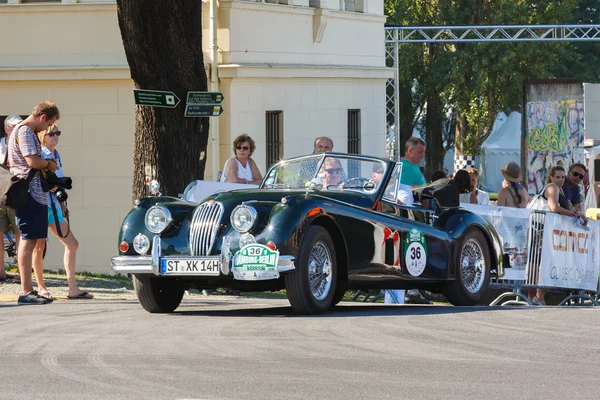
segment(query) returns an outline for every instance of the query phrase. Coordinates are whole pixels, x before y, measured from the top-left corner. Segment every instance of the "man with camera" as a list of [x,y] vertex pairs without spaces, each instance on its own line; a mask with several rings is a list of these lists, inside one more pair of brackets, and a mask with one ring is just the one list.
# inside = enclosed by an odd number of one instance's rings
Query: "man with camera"
[[[48,195],[43,190],[40,176],[40,172],[35,172],[29,184],[29,195],[25,207],[16,211],[16,221],[21,233],[21,240],[17,251],[18,264],[21,280],[21,293],[18,299],[18,304],[26,305],[35,304],[45,304],[53,301],[42,296],[33,290],[31,273],[33,251],[39,241],[43,242],[47,239],[48,225]],[[54,173],[57,169],[57,164],[52,160],[46,160],[42,158],[42,149],[35,132],[46,130],[59,119],[60,115],[58,108],[53,102],[43,101],[34,107],[31,114],[23,121],[16,126],[9,138],[8,145],[8,163],[10,167],[10,172],[22,178],[27,178],[31,170],[47,170]]]

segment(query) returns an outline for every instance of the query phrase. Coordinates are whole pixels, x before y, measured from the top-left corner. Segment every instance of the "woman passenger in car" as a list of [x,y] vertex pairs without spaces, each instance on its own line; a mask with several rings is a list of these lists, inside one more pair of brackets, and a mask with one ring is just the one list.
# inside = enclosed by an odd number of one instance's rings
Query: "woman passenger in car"
[[255,142],[251,137],[246,134],[241,134],[233,141],[233,149],[235,156],[227,160],[224,166],[224,170],[220,180],[221,182],[252,184],[260,184],[263,178],[255,162],[251,157],[256,148]]
[[472,184],[471,177],[467,170],[461,169],[454,176],[453,180],[456,184],[458,188],[459,194],[459,202],[464,203],[478,204],[476,195],[473,190]]

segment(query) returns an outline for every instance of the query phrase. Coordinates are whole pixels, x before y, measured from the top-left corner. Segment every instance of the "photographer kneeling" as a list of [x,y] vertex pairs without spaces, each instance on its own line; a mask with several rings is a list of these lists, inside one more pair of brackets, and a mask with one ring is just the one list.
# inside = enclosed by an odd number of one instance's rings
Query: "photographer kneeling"
[[[69,218],[69,211],[66,204],[68,195],[66,191],[71,189],[71,178],[65,177],[62,168],[62,160],[60,154],[56,149],[61,132],[56,125],[50,125],[47,131],[40,131],[38,135],[42,148],[42,158],[55,160],[59,168],[53,173],[44,171],[46,187],[43,189],[48,191],[49,200],[48,205],[48,226],[65,247],[64,260],[64,266],[67,276],[69,289],[68,294],[68,299],[92,299],[93,295],[78,288],[75,278],[76,253],[79,244],[70,229]],[[44,284],[43,273],[43,255],[45,243],[39,242],[34,251],[33,258],[33,264],[40,295],[52,298]]]

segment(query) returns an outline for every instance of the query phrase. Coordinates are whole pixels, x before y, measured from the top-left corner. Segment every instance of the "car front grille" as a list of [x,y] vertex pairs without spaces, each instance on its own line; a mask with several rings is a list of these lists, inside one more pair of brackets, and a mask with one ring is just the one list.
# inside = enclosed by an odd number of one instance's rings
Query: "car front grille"
[[190,255],[195,256],[201,256],[210,255],[213,246],[223,213],[223,205],[217,202],[211,201],[202,204],[196,208],[194,212],[189,233],[189,237]]

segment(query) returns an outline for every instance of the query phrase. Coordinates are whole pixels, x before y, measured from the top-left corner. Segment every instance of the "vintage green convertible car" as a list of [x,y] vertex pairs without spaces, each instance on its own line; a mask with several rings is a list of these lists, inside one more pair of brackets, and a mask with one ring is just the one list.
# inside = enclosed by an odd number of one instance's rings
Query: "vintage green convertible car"
[[347,289],[400,289],[417,288],[444,294],[453,305],[473,305],[479,302],[487,290],[491,275],[498,276],[502,270],[502,255],[499,237],[489,223],[481,217],[459,207],[440,207],[433,197],[413,206],[402,204],[398,200],[409,194],[399,182],[402,164],[374,157],[334,153],[324,153],[281,161],[270,168],[259,188],[216,193],[198,203],[172,197],[154,196],[138,200],[123,222],[119,237],[119,255],[112,258],[112,268],[115,272],[132,274],[138,298],[143,308],[150,312],[166,313],[174,311],[179,306],[185,290],[192,288],[203,289],[222,287],[255,292],[285,289],[292,308],[299,313],[309,314],[325,312],[339,302]]

